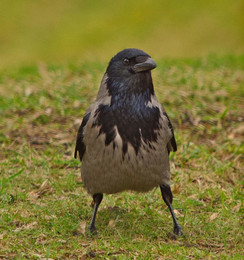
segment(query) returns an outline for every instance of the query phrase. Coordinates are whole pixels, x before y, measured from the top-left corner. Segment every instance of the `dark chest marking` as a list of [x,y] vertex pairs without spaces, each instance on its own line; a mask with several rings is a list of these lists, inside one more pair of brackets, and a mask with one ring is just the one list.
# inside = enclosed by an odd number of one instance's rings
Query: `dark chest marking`
[[114,141],[116,134],[116,127],[118,132],[122,139],[123,144],[122,147],[123,155],[127,154],[128,148],[128,142],[132,145],[134,149],[136,154],[137,154],[142,144],[142,139],[149,147],[153,148],[152,143],[157,141],[157,131],[160,127],[159,121],[160,115],[160,111],[158,107],[148,107],[147,104],[150,99],[150,94],[147,92],[143,93],[135,93],[128,95],[124,95],[123,93],[119,93],[116,95],[112,95],[111,100],[111,104],[107,105],[101,104],[96,111],[94,116],[96,119],[93,124],[93,126],[99,126],[100,128],[99,134],[105,134],[105,144],[106,146],[113,142],[113,147],[115,150],[116,145]]

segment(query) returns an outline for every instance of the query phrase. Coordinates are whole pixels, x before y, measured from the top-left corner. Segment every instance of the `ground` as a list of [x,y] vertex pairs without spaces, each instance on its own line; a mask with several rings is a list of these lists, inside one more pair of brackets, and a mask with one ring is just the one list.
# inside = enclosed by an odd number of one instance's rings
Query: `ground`
[[76,132],[85,110],[95,98],[106,64],[97,62],[57,64],[40,64],[27,67],[18,67],[1,71],[0,76],[0,241],[0,258],[5,259],[145,259],[208,259],[217,257],[223,259],[240,259],[244,256],[242,207],[243,193],[243,179],[244,91],[244,56],[219,56],[212,55],[201,58],[187,59],[167,59],[157,60],[158,68],[152,72],[156,92],[159,100],[164,106],[173,124],[179,151],[171,154],[171,178],[175,212],[184,232],[184,236],[176,238],[172,233],[173,226],[170,214],[162,199],[158,188],[144,194],[138,194],[130,192],[105,196],[98,213],[97,222],[98,234],[94,237],[87,235],[85,231],[92,215],[91,198],[84,189],[80,175],[80,162],[73,158]]

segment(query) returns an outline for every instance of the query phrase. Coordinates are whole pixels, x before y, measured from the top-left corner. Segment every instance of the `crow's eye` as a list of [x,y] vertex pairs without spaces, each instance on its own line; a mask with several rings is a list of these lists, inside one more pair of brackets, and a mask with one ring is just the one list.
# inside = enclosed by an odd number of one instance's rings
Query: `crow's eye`
[[124,64],[127,65],[128,65],[130,61],[128,60],[130,59],[125,58],[123,61]]

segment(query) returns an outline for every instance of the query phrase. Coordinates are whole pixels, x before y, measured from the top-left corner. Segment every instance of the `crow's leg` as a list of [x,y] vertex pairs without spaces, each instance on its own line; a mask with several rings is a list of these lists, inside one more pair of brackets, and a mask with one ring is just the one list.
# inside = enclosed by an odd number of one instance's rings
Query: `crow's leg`
[[97,211],[100,204],[103,198],[103,194],[101,193],[97,193],[93,195],[94,207],[94,209],[91,221],[88,227],[88,229],[91,233],[95,234],[96,233],[95,222]]
[[174,224],[174,228],[173,232],[177,235],[182,235],[183,233],[181,228],[179,224],[178,223],[173,210],[172,205],[173,197],[170,186],[168,185],[160,185],[161,192],[163,199],[168,207],[172,216],[172,217]]

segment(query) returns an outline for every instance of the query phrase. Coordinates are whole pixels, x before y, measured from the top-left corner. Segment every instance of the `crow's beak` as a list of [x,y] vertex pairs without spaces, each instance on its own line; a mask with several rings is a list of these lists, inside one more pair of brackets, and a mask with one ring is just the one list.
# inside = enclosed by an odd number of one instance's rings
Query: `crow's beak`
[[135,73],[146,71],[151,70],[157,67],[157,66],[155,62],[152,58],[148,57],[150,58],[147,58],[144,62],[135,64],[133,68],[134,72],[137,72]]

